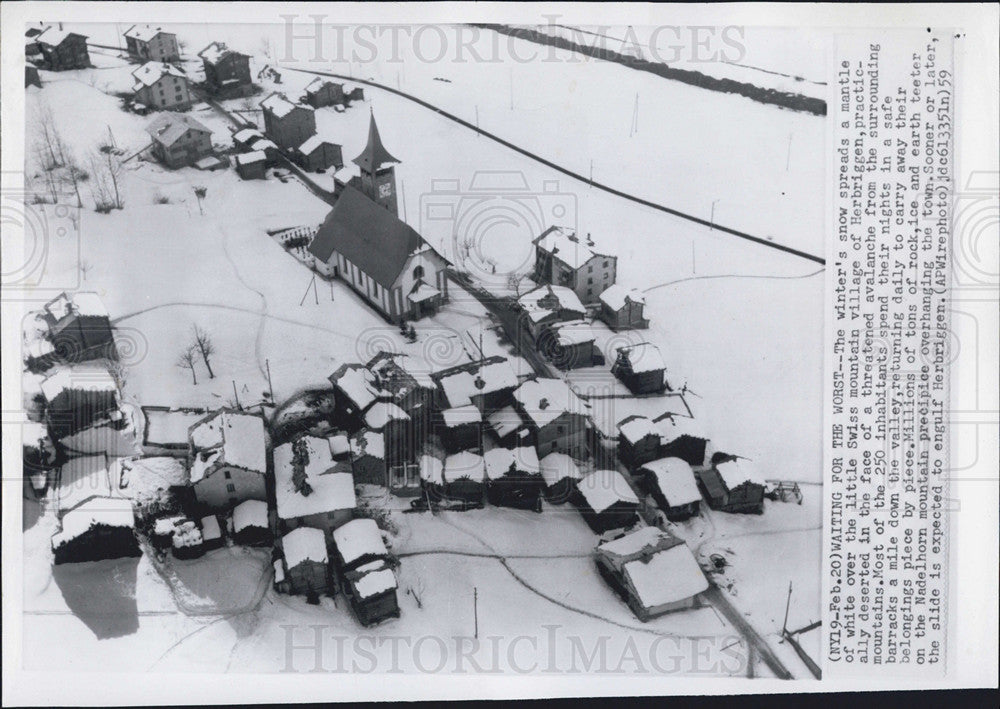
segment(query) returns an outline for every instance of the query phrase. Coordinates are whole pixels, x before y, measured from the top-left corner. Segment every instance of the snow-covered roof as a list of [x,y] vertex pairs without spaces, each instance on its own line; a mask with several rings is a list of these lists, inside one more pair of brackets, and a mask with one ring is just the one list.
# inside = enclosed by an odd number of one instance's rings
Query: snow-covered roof
[[205,411],[193,409],[161,409],[154,407],[144,407],[143,411],[146,421],[145,442],[150,445],[188,445],[188,436],[189,428],[207,415]]
[[316,77],[306,85],[305,90],[308,93],[316,92],[326,85],[338,85],[338,83],[322,77]]
[[[293,443],[286,443],[274,450],[275,497],[278,516],[282,519],[293,519],[310,515],[355,508],[356,503],[353,476],[346,467],[344,472],[336,472],[338,464],[334,460],[327,439],[306,436]],[[311,489],[311,493],[306,495],[296,490],[294,458],[296,445],[309,457],[304,466],[305,480]]]
[[49,26],[38,35],[35,38],[37,42],[46,44],[54,47],[58,46],[66,39],[70,36],[74,35],[82,37],[86,39],[87,36],[67,30],[58,29],[54,26]]
[[370,572],[353,582],[354,589],[359,597],[363,599],[369,598],[396,588],[396,581],[394,573],[391,569],[386,568]]
[[638,559],[624,563],[623,569],[641,603],[648,608],[684,600],[692,597],[708,589],[708,582],[703,572],[686,544],[679,544],[667,549],[658,551],[648,560]]
[[637,443],[647,436],[660,436],[659,427],[646,417],[636,416],[629,419],[619,425],[619,431],[626,441],[632,444]]
[[380,459],[385,459],[385,439],[382,433],[366,429],[361,431],[352,439],[351,444],[354,457],[357,458],[368,455]]
[[279,118],[287,116],[297,108],[311,111],[311,109],[289,101],[285,95],[275,92],[270,95],[261,102],[260,107],[264,110]]
[[680,416],[667,416],[660,420],[655,424],[664,443],[669,443],[682,436],[687,436],[704,440],[708,440],[707,434],[700,422],[690,417]]
[[264,138],[263,134],[258,130],[253,128],[244,128],[233,134],[233,139],[237,142],[245,143],[254,138]]
[[64,292],[47,303],[44,309],[57,320],[74,313],[85,316],[107,317],[109,313],[99,295],[93,292]]
[[449,483],[460,479],[467,478],[476,482],[482,482],[485,475],[484,459],[479,455],[470,451],[463,451],[447,457],[445,461],[445,478]]
[[333,531],[333,540],[339,553],[345,564],[349,564],[367,555],[383,557],[388,554],[381,532],[375,521],[369,518],[362,518],[349,521]]
[[494,412],[488,416],[487,420],[490,426],[499,438],[503,438],[516,430],[524,424],[519,413],[511,406],[507,406]]
[[234,507],[232,515],[234,532],[239,532],[249,527],[255,527],[265,529],[269,529],[268,508],[267,503],[259,500],[247,500]]
[[106,369],[96,366],[84,366],[63,367],[58,369],[51,375],[41,382],[41,391],[47,401],[52,403],[63,391],[117,392],[118,387],[114,378]]
[[186,520],[177,525],[174,531],[172,539],[172,546],[176,548],[193,547],[201,545],[203,541],[203,536],[201,531],[197,526],[194,521]]
[[168,517],[163,517],[155,520],[153,527],[153,533],[158,536],[163,535],[172,535],[178,526],[188,519],[182,515],[176,515]]
[[48,434],[47,427],[41,422],[27,421],[21,424],[22,437],[22,441],[24,445],[33,447],[41,445],[48,440]]
[[183,460],[169,455],[143,458],[126,458],[121,461],[121,477],[123,482],[127,483],[125,494],[134,499],[141,500],[156,496],[172,487],[182,487],[187,485],[190,479],[186,464]]
[[236,154],[235,160],[238,165],[245,165],[263,162],[266,162],[267,158],[266,154],[262,151],[256,150],[251,152]]
[[282,547],[287,568],[291,569],[307,560],[326,564],[328,560],[325,536],[323,530],[306,527],[300,527],[285,535],[282,539]]
[[550,487],[556,485],[561,479],[568,478],[574,480],[580,480],[582,475],[576,462],[569,456],[563,453],[553,452],[541,459],[540,464],[541,474],[546,485]]
[[334,179],[346,185],[352,178],[360,176],[360,167],[353,162],[349,162],[334,173]]
[[658,347],[651,343],[642,343],[634,345],[619,348],[619,351],[627,355],[632,372],[638,374],[658,370],[662,370],[666,369],[666,365]]
[[600,543],[597,551],[624,558],[637,554],[648,548],[652,549],[663,542],[671,540],[671,535],[655,527],[648,526],[629,533],[613,540]]
[[672,457],[648,462],[642,465],[641,469],[651,472],[655,478],[659,488],[669,504],[676,507],[700,500],[701,496],[691,466],[683,459]]
[[124,32],[124,37],[131,37],[143,42],[148,42],[155,38],[158,34],[164,33],[172,36],[175,34],[166,31],[159,27],[152,27],[148,25],[135,25]]
[[171,76],[187,80],[187,75],[180,69],[168,63],[156,61],[152,61],[144,64],[131,73],[137,83],[133,90],[152,86],[165,76]]
[[213,42],[198,53],[199,57],[211,64],[216,64],[231,54],[241,55],[242,54],[228,48],[224,42]]
[[565,413],[586,414],[587,409],[586,405],[563,379],[542,378],[535,380],[528,380],[514,391],[514,397],[537,428],[541,429]]
[[574,312],[585,313],[586,309],[575,292],[571,289],[563,286],[549,285],[542,285],[521,296],[518,300],[519,306],[536,320],[548,313],[557,310],[566,310]]
[[618,502],[638,505],[639,501],[633,490],[621,474],[613,470],[596,470],[582,478],[576,488],[581,492],[591,509],[598,513],[602,512]]
[[96,497],[84,503],[64,516],[61,522],[61,530],[52,537],[52,548],[55,549],[81,536],[94,527],[100,525],[112,527],[134,528],[134,516],[131,504],[128,500],[119,498],[101,497]]
[[714,466],[716,470],[728,489],[732,490],[747,482],[762,485],[766,484],[765,480],[760,476],[753,463],[746,459],[741,458],[720,463]]
[[92,497],[111,497],[119,481],[118,459],[110,459],[104,454],[70,458],[60,467],[59,482],[56,492],[57,508],[60,514],[66,513]]
[[201,519],[202,536],[205,541],[210,541],[220,539],[222,535],[221,529],[216,515],[208,515]]
[[275,559],[272,565],[274,570],[274,579],[276,583],[283,583],[285,579],[284,567],[280,559]]
[[415,303],[420,303],[440,295],[440,290],[424,282],[418,282],[412,291],[407,296],[408,301]]
[[499,479],[509,472],[514,463],[514,454],[512,450],[505,448],[496,448],[485,452],[483,457],[485,464],[487,478],[491,480]]
[[340,389],[350,400],[356,406],[361,410],[365,410],[380,397],[389,395],[378,387],[375,374],[360,364],[350,364],[339,368],[330,378],[331,382]]
[[420,477],[424,481],[433,484],[440,485],[444,485],[444,465],[442,461],[434,456],[426,455],[421,455],[419,462]]
[[[351,454],[351,444],[347,434],[337,434],[327,438],[332,455],[336,458],[345,455]],[[376,436],[381,440],[381,434],[377,434],[373,432],[366,432],[365,436],[369,435]]]
[[391,402],[378,401],[368,411],[365,416],[365,422],[367,426],[375,430],[382,430],[390,421],[397,420],[405,421],[411,419],[405,411],[395,404]]
[[469,367],[440,378],[440,385],[451,407],[460,407],[471,403],[473,396],[488,394],[517,387],[518,382],[517,377],[509,361],[505,360],[484,364],[477,368]]
[[592,325],[582,320],[574,320],[559,324],[554,327],[557,341],[559,345],[566,347],[584,344],[589,342],[593,343],[597,337]]
[[482,417],[478,408],[471,404],[443,410],[442,415],[444,425],[449,428],[453,428],[465,424],[478,424],[482,422]]
[[606,256],[595,251],[593,242],[587,243],[590,235],[580,238],[573,230],[559,226],[552,226],[535,239],[535,244],[544,251],[556,257],[574,269],[580,268],[596,256]]
[[309,155],[319,148],[325,143],[332,143],[332,142],[322,138],[318,134],[314,134],[301,144],[297,149],[302,155]]
[[[218,462],[227,465],[261,473],[266,473],[266,439],[263,419],[258,416],[225,410],[221,410],[200,421],[190,430],[190,438],[195,454],[195,461],[192,467],[191,478],[193,483],[201,479],[212,463]],[[201,454],[213,450],[218,454],[207,457],[212,459],[204,462]]]
[[514,458],[517,471],[526,472],[532,474],[540,474],[541,468],[536,449],[531,446],[521,446],[514,449]]
[[190,130],[206,133],[212,133],[208,128],[190,116],[173,112],[161,112],[147,125],[145,129],[152,139],[166,146],[170,146]]
[[630,289],[623,285],[617,283],[602,291],[599,297],[600,301],[608,306],[615,311],[621,310],[625,305],[627,299],[636,304],[645,304],[645,297],[642,292],[634,288]]

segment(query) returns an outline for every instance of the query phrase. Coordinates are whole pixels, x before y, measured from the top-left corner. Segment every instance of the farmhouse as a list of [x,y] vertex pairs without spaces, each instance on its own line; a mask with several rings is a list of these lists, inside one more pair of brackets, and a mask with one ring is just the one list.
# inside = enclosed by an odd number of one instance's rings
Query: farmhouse
[[720,461],[714,462],[712,466],[698,471],[697,476],[703,492],[711,508],[727,512],[762,514],[765,483],[749,460],[730,456],[722,456]]
[[511,404],[489,414],[487,419],[488,426],[500,445],[508,448],[520,445],[534,445],[534,441],[528,428],[521,416]]
[[602,534],[610,530],[628,528],[635,524],[638,520],[639,499],[623,476],[615,470],[595,470],[582,478],[577,484],[576,489],[571,493],[570,500],[580,511],[584,519],[595,533]]
[[561,504],[569,500],[576,486],[583,476],[576,462],[569,456],[562,453],[551,453],[540,459],[540,465],[541,473],[545,487],[546,499],[553,504]]
[[296,149],[316,133],[315,115],[312,109],[289,101],[282,93],[274,92],[262,101],[260,106],[263,111],[265,127],[265,134],[280,147],[287,150]]
[[312,135],[296,149],[294,156],[295,160],[303,169],[315,172],[325,170],[332,166],[338,169],[343,166],[343,162],[341,146],[332,142],[324,140],[317,135]]
[[430,430],[432,414],[438,403],[437,389],[436,384],[426,370],[426,365],[414,367],[406,366],[413,360],[401,355],[382,351],[371,359],[366,366],[375,376],[376,386],[391,395],[393,402],[409,415],[411,434],[414,441],[422,441]]
[[250,96],[254,90],[249,65],[249,56],[229,49],[223,42],[213,42],[197,54],[202,59],[205,76],[205,84],[209,92],[221,98],[232,98]]
[[541,473],[541,466],[534,448],[526,446],[514,449],[496,448],[488,451],[484,454],[487,482],[487,498],[492,505],[540,511],[540,501],[544,483]]
[[316,77],[305,88],[305,101],[315,108],[338,105],[346,106],[353,101],[364,101],[363,89],[352,85],[331,81],[321,77]]
[[246,546],[269,546],[272,542],[272,537],[267,503],[260,500],[251,499],[238,504],[233,510],[232,516],[233,532],[233,539],[238,544]]
[[680,521],[698,515],[701,498],[694,473],[690,465],[680,458],[668,457],[644,463],[639,470],[644,488],[651,495],[670,521]]
[[327,545],[323,531],[307,527],[300,527],[286,534],[281,541],[282,550],[284,555],[284,578],[289,593],[296,594],[316,595],[329,589]]
[[53,535],[51,542],[55,564],[86,562],[125,557],[138,557],[142,555],[134,533],[134,517],[131,503],[126,499],[106,497],[94,497],[67,513],[62,519],[60,531]]
[[303,526],[323,530],[329,538],[333,530],[351,519],[356,505],[353,474],[349,462],[335,462],[327,439],[306,436],[282,445],[274,450],[275,497],[277,514],[286,529],[293,529]]
[[645,329],[649,327],[649,321],[644,317],[645,297],[641,292],[635,289],[629,289],[619,284],[614,284],[602,292],[599,298],[601,306],[600,313],[601,319],[614,331],[634,329]]
[[135,81],[133,88],[133,101],[137,108],[142,106],[159,110],[169,110],[184,111],[191,107],[192,101],[188,77],[182,70],[170,64],[159,61],[149,61],[131,73]]
[[152,140],[152,154],[168,167],[174,169],[195,164],[200,160],[211,155],[213,150],[210,130],[191,117],[173,112],[164,112],[156,117],[145,127]]
[[545,285],[532,290],[518,298],[518,305],[526,317],[525,325],[532,337],[539,338],[548,326],[560,322],[582,320],[586,314],[586,309],[575,292],[569,288],[561,286]]
[[479,409],[471,404],[442,410],[440,425],[436,428],[446,452],[451,453],[457,453],[464,450],[481,449],[482,416]]
[[536,260],[533,278],[536,282],[566,287],[574,291],[583,303],[595,303],[600,294],[616,282],[617,257],[597,252],[589,233],[583,241],[571,230],[558,226],[551,226],[533,241],[536,249]]
[[105,369],[93,366],[80,365],[60,368],[41,383],[41,390],[45,400],[45,418],[51,439],[57,441],[87,433],[92,442],[99,443],[98,439],[120,430],[128,424],[120,408],[118,384],[112,375]]
[[62,517],[92,499],[105,499],[115,496],[120,476],[120,467],[116,458],[110,458],[103,454],[71,458],[61,465],[58,476],[58,483],[54,492],[57,516]]
[[145,421],[142,443],[143,451],[146,455],[171,455],[179,457],[186,457],[189,449],[188,432],[191,426],[204,417],[208,413],[205,409],[193,408],[175,408],[160,406],[143,406],[142,411]]
[[138,61],[172,62],[180,59],[179,45],[175,34],[164,30],[159,27],[151,27],[147,25],[134,25],[124,32],[124,36],[126,43],[126,49],[131,59]]
[[650,343],[641,343],[635,345],[617,348],[618,356],[611,369],[612,373],[619,379],[635,394],[643,394],[660,392],[668,386],[665,377],[666,366],[658,347]]
[[627,604],[639,620],[646,622],[663,614],[695,607],[699,602],[700,594],[709,588],[708,582],[690,550],[684,542],[654,527],[644,527],[616,539],[599,544],[595,551],[596,562],[603,578]]
[[565,370],[590,367],[604,363],[604,358],[596,344],[596,334],[591,325],[583,320],[574,320],[565,322],[557,322],[545,327],[537,341],[538,348],[558,369]]
[[385,440],[382,434],[371,430],[361,429],[351,443],[352,460],[355,483],[362,484],[389,486],[388,477],[389,466],[386,459]]
[[513,391],[518,387],[518,378],[508,359],[496,355],[480,360],[466,363],[434,372],[430,376],[438,385],[449,407],[462,407],[472,404],[484,413],[497,410],[511,404]]
[[46,336],[53,346],[53,356],[64,363],[73,364],[89,360],[106,358],[114,360],[118,358],[109,314],[99,296],[92,292],[64,292],[44,305],[42,316],[48,330]]
[[343,191],[309,247],[318,270],[325,275],[341,278],[369,304],[392,322],[416,319],[435,312],[447,298],[446,261],[410,227],[356,189],[348,186]]
[[344,363],[328,378],[333,386],[335,399],[335,410],[334,415],[339,424],[351,431],[356,431],[364,425],[365,415],[377,401],[385,401],[389,395],[380,388],[375,375],[372,371],[358,363]]
[[623,463],[628,467],[632,469],[644,463],[660,457],[660,428],[647,418],[642,416],[630,416],[619,424],[619,437],[618,454]]
[[222,409],[197,422],[189,431],[190,453],[192,459],[191,480],[196,500],[209,508],[220,509],[231,508],[248,499],[266,500],[265,479],[267,470],[266,451],[267,444],[263,419],[255,415]]
[[41,67],[51,71],[59,71],[88,68],[91,64],[87,44],[87,36],[50,26],[33,38],[36,47],[41,57]]
[[692,418],[681,416],[666,416],[655,422],[660,435],[660,450],[659,457],[675,457],[680,458],[692,466],[699,467],[705,464],[706,452],[708,437],[700,423]]
[[447,457],[444,464],[444,475],[446,486],[446,493],[449,498],[472,504],[482,504],[484,496],[485,468],[483,458],[478,454],[468,451],[464,451]]
[[238,154],[234,158],[236,165],[236,170],[240,177],[245,180],[254,179],[265,179],[266,176],[267,156],[263,151],[252,151]]
[[524,382],[514,393],[515,405],[530,427],[535,438],[536,447],[541,457],[554,452],[564,453],[579,459],[585,458],[587,454],[587,440],[588,422],[586,405],[564,380],[543,378]]

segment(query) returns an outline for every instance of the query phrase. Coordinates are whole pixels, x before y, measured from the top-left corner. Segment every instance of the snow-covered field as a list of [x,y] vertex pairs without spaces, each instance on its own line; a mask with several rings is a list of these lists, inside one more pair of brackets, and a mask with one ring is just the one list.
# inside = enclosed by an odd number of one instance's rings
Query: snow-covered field
[[[266,234],[266,229],[319,223],[329,208],[295,180],[242,181],[232,172],[171,171],[135,158],[123,174],[124,209],[104,216],[93,211],[85,191],[77,245],[52,242],[46,266],[51,276],[99,291],[128,348],[125,397],[143,405],[212,407],[260,400],[272,381],[275,401],[320,385],[340,363],[367,359],[383,346],[407,352],[439,368],[467,360],[466,349],[482,335],[486,353],[505,352],[479,303],[457,289],[441,314],[415,323],[418,339],[411,345],[341,284],[312,281],[312,274]],[[451,224],[429,224],[422,218],[429,200],[461,201],[466,196],[434,189],[440,179],[456,180],[465,191],[476,173],[503,171],[521,177],[529,205],[519,221],[473,234],[479,246],[503,271],[527,268],[531,240],[560,204],[567,219],[619,259],[618,281],[647,291],[648,340],[658,342],[672,371],[681,372],[689,387],[687,398],[719,447],[753,458],[766,477],[820,482],[822,280],[817,265],[629,202],[578,183],[403,98],[365,86],[366,101],[343,112],[317,111],[318,134],[342,145],[346,161],[361,151],[373,107],[386,148],[403,161],[397,170],[405,219],[476,278],[493,276],[458,257]],[[402,61],[291,63],[297,66],[359,75],[399,87],[572,170],[595,179],[686,212],[781,243],[822,254],[823,119],[689,87],[602,62],[427,63],[405,55]],[[468,635],[473,593],[477,593],[481,634],[532,635],[546,622],[587,639],[622,632],[648,650],[658,634],[736,636],[712,608],[639,624],[600,580],[588,555],[596,540],[574,510],[547,510],[544,515],[491,509],[439,516],[393,514],[400,530],[394,552],[407,554],[401,568],[401,619],[372,631],[377,636]],[[53,573],[47,549],[52,516],[44,513],[25,533],[26,655],[35,666],[57,659],[75,668],[277,670],[284,668],[285,625],[324,624],[345,635],[360,632],[342,601],[325,600],[319,608],[269,592],[260,609],[226,618],[188,617],[178,612],[169,588],[147,558]],[[712,528],[688,530],[710,550],[731,549],[733,601],[765,635],[780,629],[787,583],[793,581],[793,628],[818,617],[820,487],[809,485],[803,507],[770,503],[764,517],[708,514]],[[128,85],[131,66],[102,49],[95,69],[43,75],[44,89],[28,89],[29,137],[32,113],[47,105],[74,152],[83,157],[111,134],[128,155],[146,146],[145,119],[122,111],[112,93]],[[177,27],[189,55],[218,38],[252,54],[255,70],[283,54],[281,26]],[[196,324],[215,340],[214,380],[200,367],[197,382],[175,362]],[[227,121],[202,103],[191,114],[211,128],[216,145],[230,144]],[[279,88],[295,99],[312,75],[283,68]],[[118,44],[114,26],[75,27],[99,43]],[[109,612],[134,619],[125,628],[103,628]],[[792,672],[805,673],[797,658],[779,650]],[[195,185],[208,188],[202,205],[194,197]],[[638,130],[629,132],[639,95]],[[317,183],[332,188],[330,175],[315,175]],[[515,558],[557,554],[561,559]]]

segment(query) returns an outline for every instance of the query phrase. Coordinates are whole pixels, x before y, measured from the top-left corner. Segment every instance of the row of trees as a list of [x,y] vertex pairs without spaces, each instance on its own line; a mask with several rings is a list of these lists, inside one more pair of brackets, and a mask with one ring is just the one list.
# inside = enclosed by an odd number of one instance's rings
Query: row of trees
[[214,379],[214,373],[211,366],[210,359],[215,353],[214,344],[209,334],[197,325],[192,325],[192,339],[179,355],[176,363],[178,367],[190,370],[194,385],[198,384],[195,366],[200,356],[208,372],[210,379]]

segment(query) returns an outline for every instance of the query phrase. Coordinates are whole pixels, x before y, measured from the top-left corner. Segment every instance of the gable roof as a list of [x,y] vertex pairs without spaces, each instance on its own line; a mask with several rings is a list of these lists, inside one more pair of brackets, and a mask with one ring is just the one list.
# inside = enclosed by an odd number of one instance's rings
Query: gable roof
[[520,405],[525,414],[529,417],[536,427],[540,429],[559,418],[563,413],[587,415],[587,406],[563,379],[542,378],[524,382],[514,393],[514,397]]
[[326,564],[328,560],[325,536],[323,530],[307,527],[300,527],[285,535],[282,539],[282,547],[284,554],[286,567],[290,570],[299,564],[307,561],[311,561]]
[[311,111],[312,109],[289,101],[285,95],[278,92],[273,92],[260,103],[260,108],[265,111],[279,118],[283,118],[297,109]]
[[53,26],[49,26],[36,36],[36,41],[41,44],[45,44],[54,47],[58,46],[67,39],[72,36],[80,37],[86,40],[87,36],[72,31],[58,29]]
[[588,235],[586,239],[581,240],[575,232],[565,227],[557,226],[551,226],[532,242],[540,249],[550,254],[576,270],[595,257],[607,258],[608,255],[595,252],[593,242]]
[[198,56],[210,64],[216,64],[225,59],[231,56],[239,56],[248,57],[246,55],[228,48],[225,43],[216,41],[210,44],[198,53]]
[[264,420],[258,416],[221,409],[193,425],[188,435],[195,458],[191,472],[191,483],[198,481],[217,463],[264,474],[266,470],[266,446]]
[[333,541],[344,563],[348,565],[366,556],[386,557],[388,553],[381,531],[374,520],[369,518],[360,518],[348,522],[333,531]]
[[171,145],[190,130],[211,134],[210,130],[198,121],[186,115],[173,112],[163,112],[147,125],[145,129],[153,140],[167,146]]
[[383,397],[388,396],[388,392],[383,391],[379,386],[374,373],[359,363],[346,363],[338,368],[328,379],[336,387],[362,412],[366,411],[374,403]]
[[692,468],[687,462],[679,458],[672,457],[655,460],[644,464],[640,469],[647,471],[652,474],[661,492],[669,504],[674,507],[691,503],[701,499]]
[[583,477],[576,462],[569,456],[563,453],[553,452],[541,459],[540,464],[540,470],[544,481],[547,486],[552,487],[561,480],[565,478],[573,480],[579,480]]
[[135,25],[124,32],[124,37],[131,37],[144,42],[148,42],[161,33],[175,36],[174,33],[168,32],[159,27],[151,27],[148,25],[139,26]]
[[315,77],[310,83],[306,85],[305,89],[306,93],[313,93],[317,92],[327,85],[338,86],[343,86],[340,83],[331,81],[328,79],[321,77]]
[[599,300],[617,312],[623,308],[628,300],[636,304],[645,305],[645,297],[642,292],[634,288],[630,289],[623,285],[616,283],[603,291],[599,296]]
[[618,471],[605,469],[592,471],[578,483],[577,488],[583,496],[590,508],[596,513],[600,513],[619,503],[624,503],[638,506],[639,502],[638,498],[623,476]]
[[666,364],[658,347],[651,343],[640,343],[635,345],[619,347],[618,352],[624,354],[628,361],[631,371],[636,374],[666,369]]
[[520,307],[536,321],[541,318],[536,316],[543,316],[558,309],[580,313],[582,315],[586,313],[586,309],[575,292],[571,288],[546,284],[538,287],[520,296],[517,301]]
[[391,288],[414,252],[426,245],[418,233],[388,210],[382,207],[354,188],[347,185],[309,246],[310,254],[327,264],[335,252],[341,254],[384,288]]
[[168,63],[155,61],[151,61],[144,64],[131,73],[137,83],[133,89],[136,90],[143,86],[147,87],[152,86],[165,76],[169,75],[187,80],[187,75],[180,69]]
[[351,161],[368,172],[373,172],[391,163],[399,163],[400,161],[391,155],[386,149],[382,143],[373,113],[370,118],[368,141],[363,151]]
[[336,145],[331,141],[321,138],[318,134],[314,134],[301,144],[297,149],[302,155],[310,155],[325,144]]

